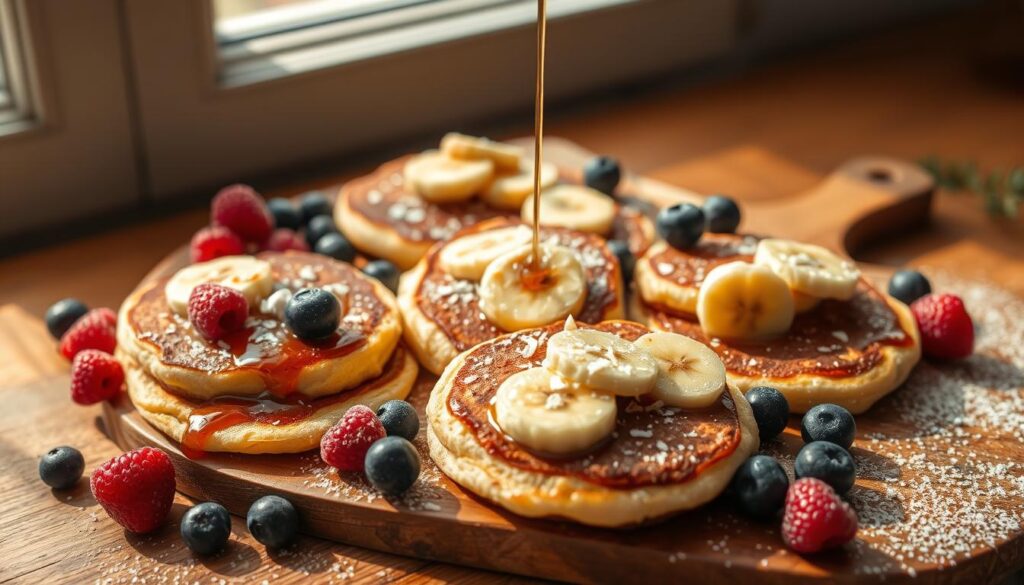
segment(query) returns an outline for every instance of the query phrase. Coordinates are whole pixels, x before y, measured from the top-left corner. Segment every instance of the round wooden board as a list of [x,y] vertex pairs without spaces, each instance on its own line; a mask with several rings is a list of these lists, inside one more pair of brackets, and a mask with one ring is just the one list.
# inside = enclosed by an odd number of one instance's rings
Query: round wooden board
[[[656,582],[694,580],[703,583],[823,581],[838,582],[887,581],[978,583],[997,579],[1024,563],[1021,525],[1024,521],[1024,479],[1018,466],[1024,459],[1020,424],[1024,421],[1024,353],[1014,345],[1024,341],[1024,302],[986,286],[939,278],[937,284],[965,296],[979,326],[979,353],[965,362],[943,365],[922,363],[905,386],[858,418],[858,439],[852,450],[859,466],[858,480],[850,495],[862,523],[857,540],[840,551],[802,557],[783,549],[777,523],[757,524],[731,511],[727,498],[655,525],[626,530],[601,530],[550,520],[524,520],[463,491],[439,472],[427,455],[422,430],[416,442],[423,460],[421,479],[399,499],[383,499],[358,474],[339,474],[323,465],[316,453],[282,456],[210,455],[197,461],[186,458],[174,443],[143,420],[126,399],[103,408],[108,434],[124,449],[147,445],[163,448],[174,458],[180,491],[201,500],[217,500],[242,517],[253,500],[271,492],[285,496],[299,507],[308,534],[379,550],[538,577],[578,582]],[[757,231],[837,245],[872,233],[924,220],[930,190],[908,166],[885,160],[886,168],[909,181],[880,186],[875,179],[856,178],[874,159],[864,159],[844,167],[815,191],[792,199],[789,211],[767,225],[746,208]],[[630,177],[630,191],[659,203],[696,196],[646,179]],[[784,436],[762,447],[789,467],[801,444],[798,418],[793,418]],[[555,163],[578,166],[590,153],[562,141],[550,140],[546,153]],[[409,399],[421,412],[435,378],[422,373]],[[181,250],[156,267],[149,277],[168,275],[187,262]],[[825,227],[812,209],[837,209]],[[885,272],[866,266],[867,272],[883,277]]]

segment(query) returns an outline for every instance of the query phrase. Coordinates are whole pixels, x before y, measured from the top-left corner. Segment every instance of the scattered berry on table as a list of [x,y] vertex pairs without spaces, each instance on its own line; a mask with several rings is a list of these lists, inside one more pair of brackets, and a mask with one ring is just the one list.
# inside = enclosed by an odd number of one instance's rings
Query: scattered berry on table
[[974,342],[974,328],[973,323],[960,298],[951,294],[928,294],[912,303],[911,307],[920,331],[923,352],[926,356],[942,360],[953,360],[967,357],[972,354]]
[[267,208],[274,220],[274,226],[277,228],[285,228],[297,231],[303,226],[302,214],[290,200],[283,198],[272,198],[267,203]]
[[380,406],[377,411],[377,416],[389,436],[399,436],[411,441],[415,438],[419,430],[420,424],[418,416],[413,406],[408,402],[401,400],[389,400]]
[[908,305],[927,294],[931,293],[931,285],[927,278],[920,272],[913,270],[906,269],[895,272],[888,282],[888,294]]
[[93,349],[86,349],[77,353],[72,361],[70,389],[72,400],[76,403],[82,405],[89,405],[114,398],[120,391],[124,383],[125,375],[122,367],[118,360],[108,353]]
[[162,450],[144,446],[113,458],[102,465],[93,472],[90,483],[92,494],[105,510],[118,524],[132,532],[139,533],[151,532],[160,526],[166,518],[173,502],[175,490],[175,479],[174,468],[170,459]]
[[339,233],[337,228],[331,215],[317,215],[310,220],[306,225],[306,230],[305,230],[307,241],[311,248],[315,250],[317,242],[322,238],[328,234]]
[[341,419],[323,435],[320,445],[321,458],[326,463],[342,471],[362,471],[366,454],[372,444],[388,434],[382,423],[369,407],[362,405],[357,405],[348,409]]
[[238,255],[245,253],[245,244],[237,235],[227,228],[220,226],[210,226],[201,229],[195,233],[190,242],[190,256],[193,263],[205,262],[220,257]]
[[850,448],[856,436],[856,422],[851,413],[843,407],[835,404],[826,403],[814,406],[804,414],[801,424],[801,435],[805,443],[816,441],[826,441],[834,443],[846,449]]
[[759,431],[760,440],[764,442],[775,438],[786,428],[789,415],[789,408],[788,401],[782,393],[773,387],[759,386],[749,390],[745,395],[752,409]]
[[229,538],[231,531],[231,516],[225,507],[215,502],[205,502],[194,506],[187,510],[181,518],[180,529],[181,536],[186,545],[194,552],[199,555],[211,555],[223,549]]
[[782,528],[782,537],[787,547],[799,553],[812,553],[841,546],[855,538],[858,526],[857,517],[852,507],[841,499],[830,486],[819,480],[812,478],[797,479],[790,487],[786,497]]
[[299,207],[303,223],[307,224],[315,217],[321,215],[331,215],[333,210],[331,202],[326,196],[319,192],[312,192],[303,196],[300,200]]
[[351,263],[356,258],[356,251],[353,245],[339,232],[329,232],[317,239],[314,249],[315,252],[329,257],[338,260]]
[[656,217],[657,231],[666,242],[673,247],[681,250],[689,248],[696,244],[703,234],[705,226],[705,219],[702,209],[690,203],[681,203],[662,209]]
[[420,472],[420,459],[417,450],[408,440],[398,436],[389,436],[374,443],[366,453],[365,462],[365,471],[367,478],[373,486],[386,495],[395,496],[402,494],[416,481]]
[[828,483],[838,494],[845,494],[854,484],[856,477],[856,466],[852,455],[844,448],[834,443],[826,441],[812,441],[801,448],[794,462],[794,472],[796,478],[812,477]]
[[621,179],[621,170],[620,165],[616,159],[608,156],[597,156],[587,161],[584,166],[584,182],[586,186],[610,196],[614,194],[615,190]]
[[735,233],[741,221],[741,212],[739,207],[733,199],[722,195],[714,195],[707,198],[702,205],[702,210],[705,216],[706,228],[709,233]]
[[295,335],[301,339],[311,341],[323,339],[335,333],[340,322],[341,310],[339,301],[333,294],[326,290],[318,288],[308,288],[299,291],[292,295],[285,306],[284,317],[285,323]]
[[40,459],[38,469],[41,480],[50,487],[56,489],[66,489],[75,486],[82,476],[85,464],[82,454],[75,448],[68,446],[60,446],[50,450]]
[[189,319],[195,329],[204,337],[210,340],[220,340],[230,333],[242,329],[245,325],[249,311],[248,301],[240,291],[219,284],[205,283],[194,287],[190,295],[187,310]]
[[211,218],[213,224],[223,226],[229,229],[246,242],[262,243],[269,237],[273,227],[273,219],[262,197],[257,192],[247,185],[237,184],[222,188],[214,197],[211,204]]
[[82,301],[74,298],[65,298],[55,303],[48,308],[43,319],[49,332],[54,338],[59,340],[76,321],[87,313],[89,309]]
[[298,513],[290,501],[275,495],[269,495],[256,500],[248,510],[246,521],[248,530],[255,539],[269,548],[275,549],[284,547],[293,542],[297,535],[299,523]]
[[624,284],[628,285],[632,281],[636,260],[627,243],[621,240],[609,240],[607,243],[609,250],[615,255],[618,260]]
[[99,308],[91,310],[75,322],[62,337],[60,343],[60,353],[66,358],[70,360],[79,352],[86,349],[96,349],[108,353],[113,353],[116,347],[116,315],[109,308]]
[[774,518],[783,508],[789,483],[788,476],[778,461],[768,455],[754,455],[746,460],[739,468],[733,477],[730,490],[735,496],[739,507],[748,515],[759,518]]
[[375,260],[367,263],[363,270],[366,275],[374,278],[381,282],[387,288],[394,293],[397,292],[400,274],[398,269],[392,262],[385,260]]
[[279,228],[274,230],[264,246],[266,250],[281,252],[289,250],[304,251],[309,251],[309,246],[304,236],[290,228]]

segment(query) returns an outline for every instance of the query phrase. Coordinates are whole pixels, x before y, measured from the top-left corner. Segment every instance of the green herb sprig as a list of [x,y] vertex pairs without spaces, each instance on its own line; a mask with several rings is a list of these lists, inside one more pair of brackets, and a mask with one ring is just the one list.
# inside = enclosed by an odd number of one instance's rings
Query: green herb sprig
[[950,191],[970,192],[981,196],[984,209],[994,217],[1016,218],[1024,201],[1024,167],[1016,167],[1008,171],[998,169],[982,172],[974,161],[944,161],[933,154],[919,160],[918,164],[931,175],[939,186]]

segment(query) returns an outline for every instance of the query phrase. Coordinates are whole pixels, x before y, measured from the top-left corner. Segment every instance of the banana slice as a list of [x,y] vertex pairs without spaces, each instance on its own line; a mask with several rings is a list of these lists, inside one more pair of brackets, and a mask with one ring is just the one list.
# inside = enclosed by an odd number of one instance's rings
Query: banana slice
[[480,308],[489,320],[506,331],[513,331],[550,324],[580,311],[585,301],[587,286],[583,268],[574,251],[561,246],[541,245],[541,271],[538,275],[528,270],[532,254],[532,245],[525,245],[499,256],[487,268],[483,275],[479,286]]
[[[541,224],[555,226],[602,235],[610,233],[616,213],[615,203],[611,198],[597,191],[584,186],[567,184],[554,186],[541,192],[540,207]],[[522,219],[528,223],[533,223],[533,198],[532,193],[523,201],[522,212]]]
[[528,226],[520,225],[479,232],[456,239],[445,245],[439,255],[440,267],[451,276],[460,279],[479,281],[489,265],[501,255],[530,243],[532,236],[532,231]]
[[226,256],[206,262],[191,265],[180,270],[174,274],[165,286],[165,295],[170,308],[180,315],[186,315],[189,298],[194,287],[206,283],[220,284],[240,291],[246,298],[250,306],[259,306],[260,302],[271,292],[273,285],[270,263],[251,256]]
[[686,336],[667,332],[654,332],[642,336],[635,341],[636,347],[651,354],[657,362],[658,374],[652,393],[653,397],[671,406],[686,408],[701,408],[709,406],[721,395],[726,383],[726,370],[722,361],[715,352],[703,344]]
[[404,175],[407,186],[428,201],[436,203],[450,203],[468,200],[486,186],[493,176],[494,164],[490,159],[470,160],[454,159],[443,153],[436,151],[426,151],[410,159],[404,167]]
[[544,367],[571,383],[622,396],[638,396],[651,391],[658,376],[658,365],[653,357],[630,342],[608,332],[578,329],[569,317],[564,330],[553,335],[548,341]]
[[820,303],[822,299],[811,296],[794,290],[792,291],[794,302],[794,309],[796,314],[804,313],[815,309]]
[[514,440],[530,449],[543,453],[562,455],[579,453],[592,447],[611,434],[615,427],[617,406],[613,395],[581,387],[556,391],[551,385],[557,378],[545,368],[535,367],[512,375],[500,385],[494,399],[494,417],[499,427]]
[[479,160],[483,159],[492,161],[497,168],[509,171],[518,170],[520,161],[524,154],[523,149],[516,146],[490,140],[486,138],[479,138],[457,133],[449,133],[442,138],[440,145],[441,151],[453,158],[464,160]]
[[768,267],[786,281],[793,290],[817,298],[828,298],[846,300],[853,296],[860,274],[859,269],[851,262],[820,246],[801,243],[783,239],[764,239],[759,242],[755,254],[754,263]]
[[[521,208],[524,200],[532,194],[534,189],[533,161],[522,160],[518,172],[514,174],[496,176],[492,182],[481,194],[481,200],[493,207],[508,210],[516,210]],[[541,169],[541,190],[546,189],[554,185],[559,177],[558,167],[551,163],[542,162]]]
[[711,337],[743,339],[762,339],[774,337],[786,332],[791,325],[794,317],[794,305],[793,296],[786,282],[767,267],[737,261],[718,266],[709,272],[699,290],[697,305],[697,316],[705,334]]

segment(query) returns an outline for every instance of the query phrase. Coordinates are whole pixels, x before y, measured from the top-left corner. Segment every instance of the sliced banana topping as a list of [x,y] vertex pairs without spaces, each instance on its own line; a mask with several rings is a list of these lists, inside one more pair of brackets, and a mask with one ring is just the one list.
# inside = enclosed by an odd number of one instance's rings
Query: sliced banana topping
[[466,160],[453,158],[444,153],[431,150],[415,156],[408,161],[404,168],[404,176],[408,188],[416,192],[425,200],[436,203],[452,203],[468,200],[483,189],[491,180],[494,170],[494,163],[489,159]]
[[[541,192],[540,205],[540,213],[542,224],[560,227],[602,235],[610,233],[616,213],[616,206],[611,198],[597,191],[584,186],[565,184],[552,187]],[[532,193],[524,200],[521,213],[523,220],[528,223],[533,223],[533,198]]]
[[572,327],[552,335],[547,344],[547,352],[543,365],[552,372],[571,383],[622,396],[637,396],[648,393],[653,389],[658,373],[658,364],[651,355],[634,344],[608,332],[575,328],[574,322]]
[[479,286],[480,306],[487,319],[507,332],[546,325],[581,311],[586,297],[587,287],[584,270],[580,261],[572,250],[565,247],[545,244],[541,246],[540,273],[535,273],[529,269],[532,257],[532,245],[525,245],[499,256],[486,268]]
[[[534,192],[534,174],[532,161],[523,160],[517,172],[513,174],[498,175],[481,194],[481,199],[489,205],[500,209],[513,210],[521,209],[523,202]],[[559,178],[558,167],[551,163],[542,162],[540,178],[542,190],[553,186]]]
[[530,243],[533,231],[527,226],[519,225],[484,231],[458,238],[447,243],[441,251],[438,260],[441,268],[450,275],[459,279],[479,281],[487,268],[495,259],[504,254]]
[[441,151],[453,158],[465,160],[491,160],[497,168],[510,171],[518,170],[520,161],[524,154],[523,149],[516,146],[495,141],[485,138],[474,137],[457,133],[449,133],[443,137],[440,145]]
[[781,239],[764,239],[759,242],[755,254],[754,263],[768,267],[786,281],[793,290],[813,297],[846,300],[853,296],[860,274],[855,264],[820,246]]
[[273,281],[271,277],[271,268],[269,263],[251,256],[226,256],[206,262],[191,265],[180,270],[172,276],[165,286],[165,295],[170,308],[180,315],[186,315],[189,298],[194,287],[207,283],[218,284],[238,290],[245,296],[250,306],[259,306],[262,299],[269,295],[273,287]]
[[697,315],[704,333],[711,337],[742,339],[762,339],[774,337],[785,333],[791,325],[794,317],[794,307],[793,296],[786,282],[767,267],[738,261],[717,266],[707,274],[698,294]]
[[[556,390],[551,385],[558,378],[545,368],[536,367],[513,374],[498,387],[494,400],[494,418],[500,429],[517,442],[538,452],[562,455],[579,453],[592,447],[611,434],[615,427],[617,406],[614,396],[583,387],[571,386]],[[554,386],[566,386],[557,382]]]
[[651,396],[671,406],[686,408],[701,408],[709,406],[721,395],[726,383],[726,370],[722,361],[714,351],[697,341],[679,334],[664,332],[654,332],[642,336],[636,340],[635,345],[640,349],[649,353],[657,362],[658,374]]
[[794,290],[792,291],[794,302],[794,309],[796,314],[804,313],[815,309],[820,303],[822,299],[805,294]]

